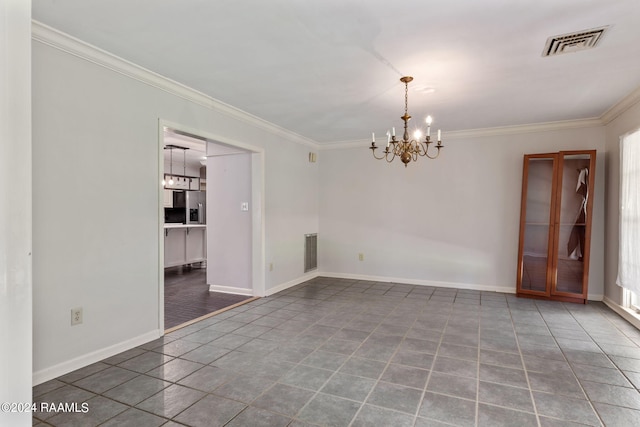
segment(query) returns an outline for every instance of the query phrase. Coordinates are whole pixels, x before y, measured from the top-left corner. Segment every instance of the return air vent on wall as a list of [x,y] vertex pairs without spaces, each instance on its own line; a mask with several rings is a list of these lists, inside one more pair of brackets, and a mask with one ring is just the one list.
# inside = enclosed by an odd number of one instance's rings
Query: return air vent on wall
[[582,31],[574,33],[566,34],[550,37],[547,40],[542,56],[551,56],[594,48],[601,39],[608,26],[597,28]]
[[317,234],[305,234],[305,245],[304,268],[304,273],[309,272],[309,271],[317,269]]

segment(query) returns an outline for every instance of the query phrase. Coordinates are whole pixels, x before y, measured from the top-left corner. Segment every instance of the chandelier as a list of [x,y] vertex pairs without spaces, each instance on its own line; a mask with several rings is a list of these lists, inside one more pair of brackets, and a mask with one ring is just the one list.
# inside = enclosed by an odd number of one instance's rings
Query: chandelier
[[431,159],[437,158],[443,145],[441,139],[441,129],[437,130],[437,142],[435,155],[433,150],[429,153],[430,144],[432,143],[430,133],[432,121],[432,117],[428,115],[426,119],[427,129],[424,141],[419,141],[421,133],[418,129],[414,134],[414,139],[409,139],[407,125],[411,117],[408,113],[408,83],[412,81],[414,77],[408,76],[404,76],[399,80],[405,84],[405,107],[404,114],[401,118],[404,122],[404,131],[403,138],[400,142],[396,138],[394,126],[391,132],[387,131],[387,145],[380,157],[376,156],[375,133],[372,133],[372,142],[370,148],[374,157],[379,160],[385,159],[388,162],[392,162],[397,155],[406,167],[412,160],[417,161],[419,156],[425,156]]

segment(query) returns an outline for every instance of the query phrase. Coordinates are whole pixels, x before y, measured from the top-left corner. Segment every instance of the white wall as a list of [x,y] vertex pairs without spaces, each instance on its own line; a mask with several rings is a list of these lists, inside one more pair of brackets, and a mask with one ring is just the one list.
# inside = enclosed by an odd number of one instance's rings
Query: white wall
[[[33,89],[34,311],[34,368],[36,382],[41,382],[160,335],[158,300],[160,229],[159,119],[216,136],[219,141],[252,144],[265,149],[264,196],[269,201],[264,212],[266,234],[265,251],[279,268],[277,277],[266,278],[267,288],[302,278],[302,268],[288,268],[291,241],[318,227],[316,172],[297,177],[309,149],[304,145],[292,142],[297,137],[264,124],[258,120],[229,112],[227,108],[189,93],[178,95],[162,88],[164,83],[149,80],[130,65],[97,54],[58,35],[36,28],[33,50]],[[288,185],[282,186],[281,174],[295,182],[303,182],[312,196],[301,197]],[[84,307],[84,324],[70,327],[70,308]],[[281,212],[298,213],[299,220],[279,230]],[[295,251],[302,253],[303,244],[301,240]],[[64,51],[48,44],[61,45]],[[92,62],[82,58],[90,54]]]
[[[207,158],[207,282],[211,290],[252,295],[252,186],[252,161],[250,153]],[[240,205],[244,202],[248,203],[248,211],[242,211]]]
[[[32,315],[31,218],[31,62],[31,2],[18,0],[0,0],[0,59],[0,144],[0,341],[2,348],[0,352],[0,402],[21,403],[32,401]],[[0,426],[32,426],[31,414],[27,412],[20,413],[0,411]]]
[[637,103],[615,119],[606,126],[606,148],[607,152],[606,161],[606,230],[605,253],[605,296],[617,305],[622,305],[622,288],[616,285],[618,265],[619,223],[619,196],[620,174],[620,137],[630,132],[640,128],[640,103]]
[[[600,127],[509,135],[459,138],[447,141],[439,158],[435,160],[422,158],[405,168],[397,159],[391,164],[373,158],[366,146],[352,149],[322,151],[320,175],[320,201],[319,260],[321,271],[326,274],[345,275],[381,280],[515,292],[523,155],[527,153],[537,153],[576,149],[598,149],[592,237],[589,294],[596,298],[603,295],[604,183],[604,129]],[[358,261],[358,253],[364,253],[364,261]]]
[[[283,142],[283,148],[288,155],[277,153],[267,153],[266,158],[271,169],[267,179],[267,192],[265,202],[265,208],[270,217],[266,229],[266,241],[277,240],[280,244],[268,246],[266,252],[267,284],[267,295],[294,283],[297,279],[292,282],[292,278],[297,278],[304,273],[304,248],[305,234],[318,233],[318,223],[310,219],[319,217],[319,179],[321,155],[317,155],[317,163],[309,163],[308,156],[310,149],[288,142]],[[280,189],[277,193],[268,191],[271,187]],[[318,272],[311,272],[306,278],[314,276]],[[273,264],[273,270],[269,271],[269,264]]]

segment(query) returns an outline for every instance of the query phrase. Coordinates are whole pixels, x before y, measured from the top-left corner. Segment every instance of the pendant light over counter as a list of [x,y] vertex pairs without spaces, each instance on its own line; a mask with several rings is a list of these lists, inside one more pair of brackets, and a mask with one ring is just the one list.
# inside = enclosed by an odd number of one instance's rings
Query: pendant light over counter
[[187,147],[183,147],[175,145],[168,145],[164,146],[164,150],[170,150],[170,169],[169,178],[167,182],[167,174],[164,174],[164,178],[162,182],[163,187],[167,186],[167,184],[172,187],[175,183],[175,176],[173,173],[173,150],[178,149],[183,151],[183,173],[182,178],[179,175],[177,178],[178,180],[182,179],[186,180],[186,150],[190,149]]

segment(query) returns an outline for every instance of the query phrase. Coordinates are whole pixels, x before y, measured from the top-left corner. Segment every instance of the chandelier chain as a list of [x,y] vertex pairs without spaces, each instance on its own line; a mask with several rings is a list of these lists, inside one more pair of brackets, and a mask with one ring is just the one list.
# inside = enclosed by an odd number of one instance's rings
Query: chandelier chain
[[404,111],[406,117],[408,114],[408,82],[405,82],[405,109]]

